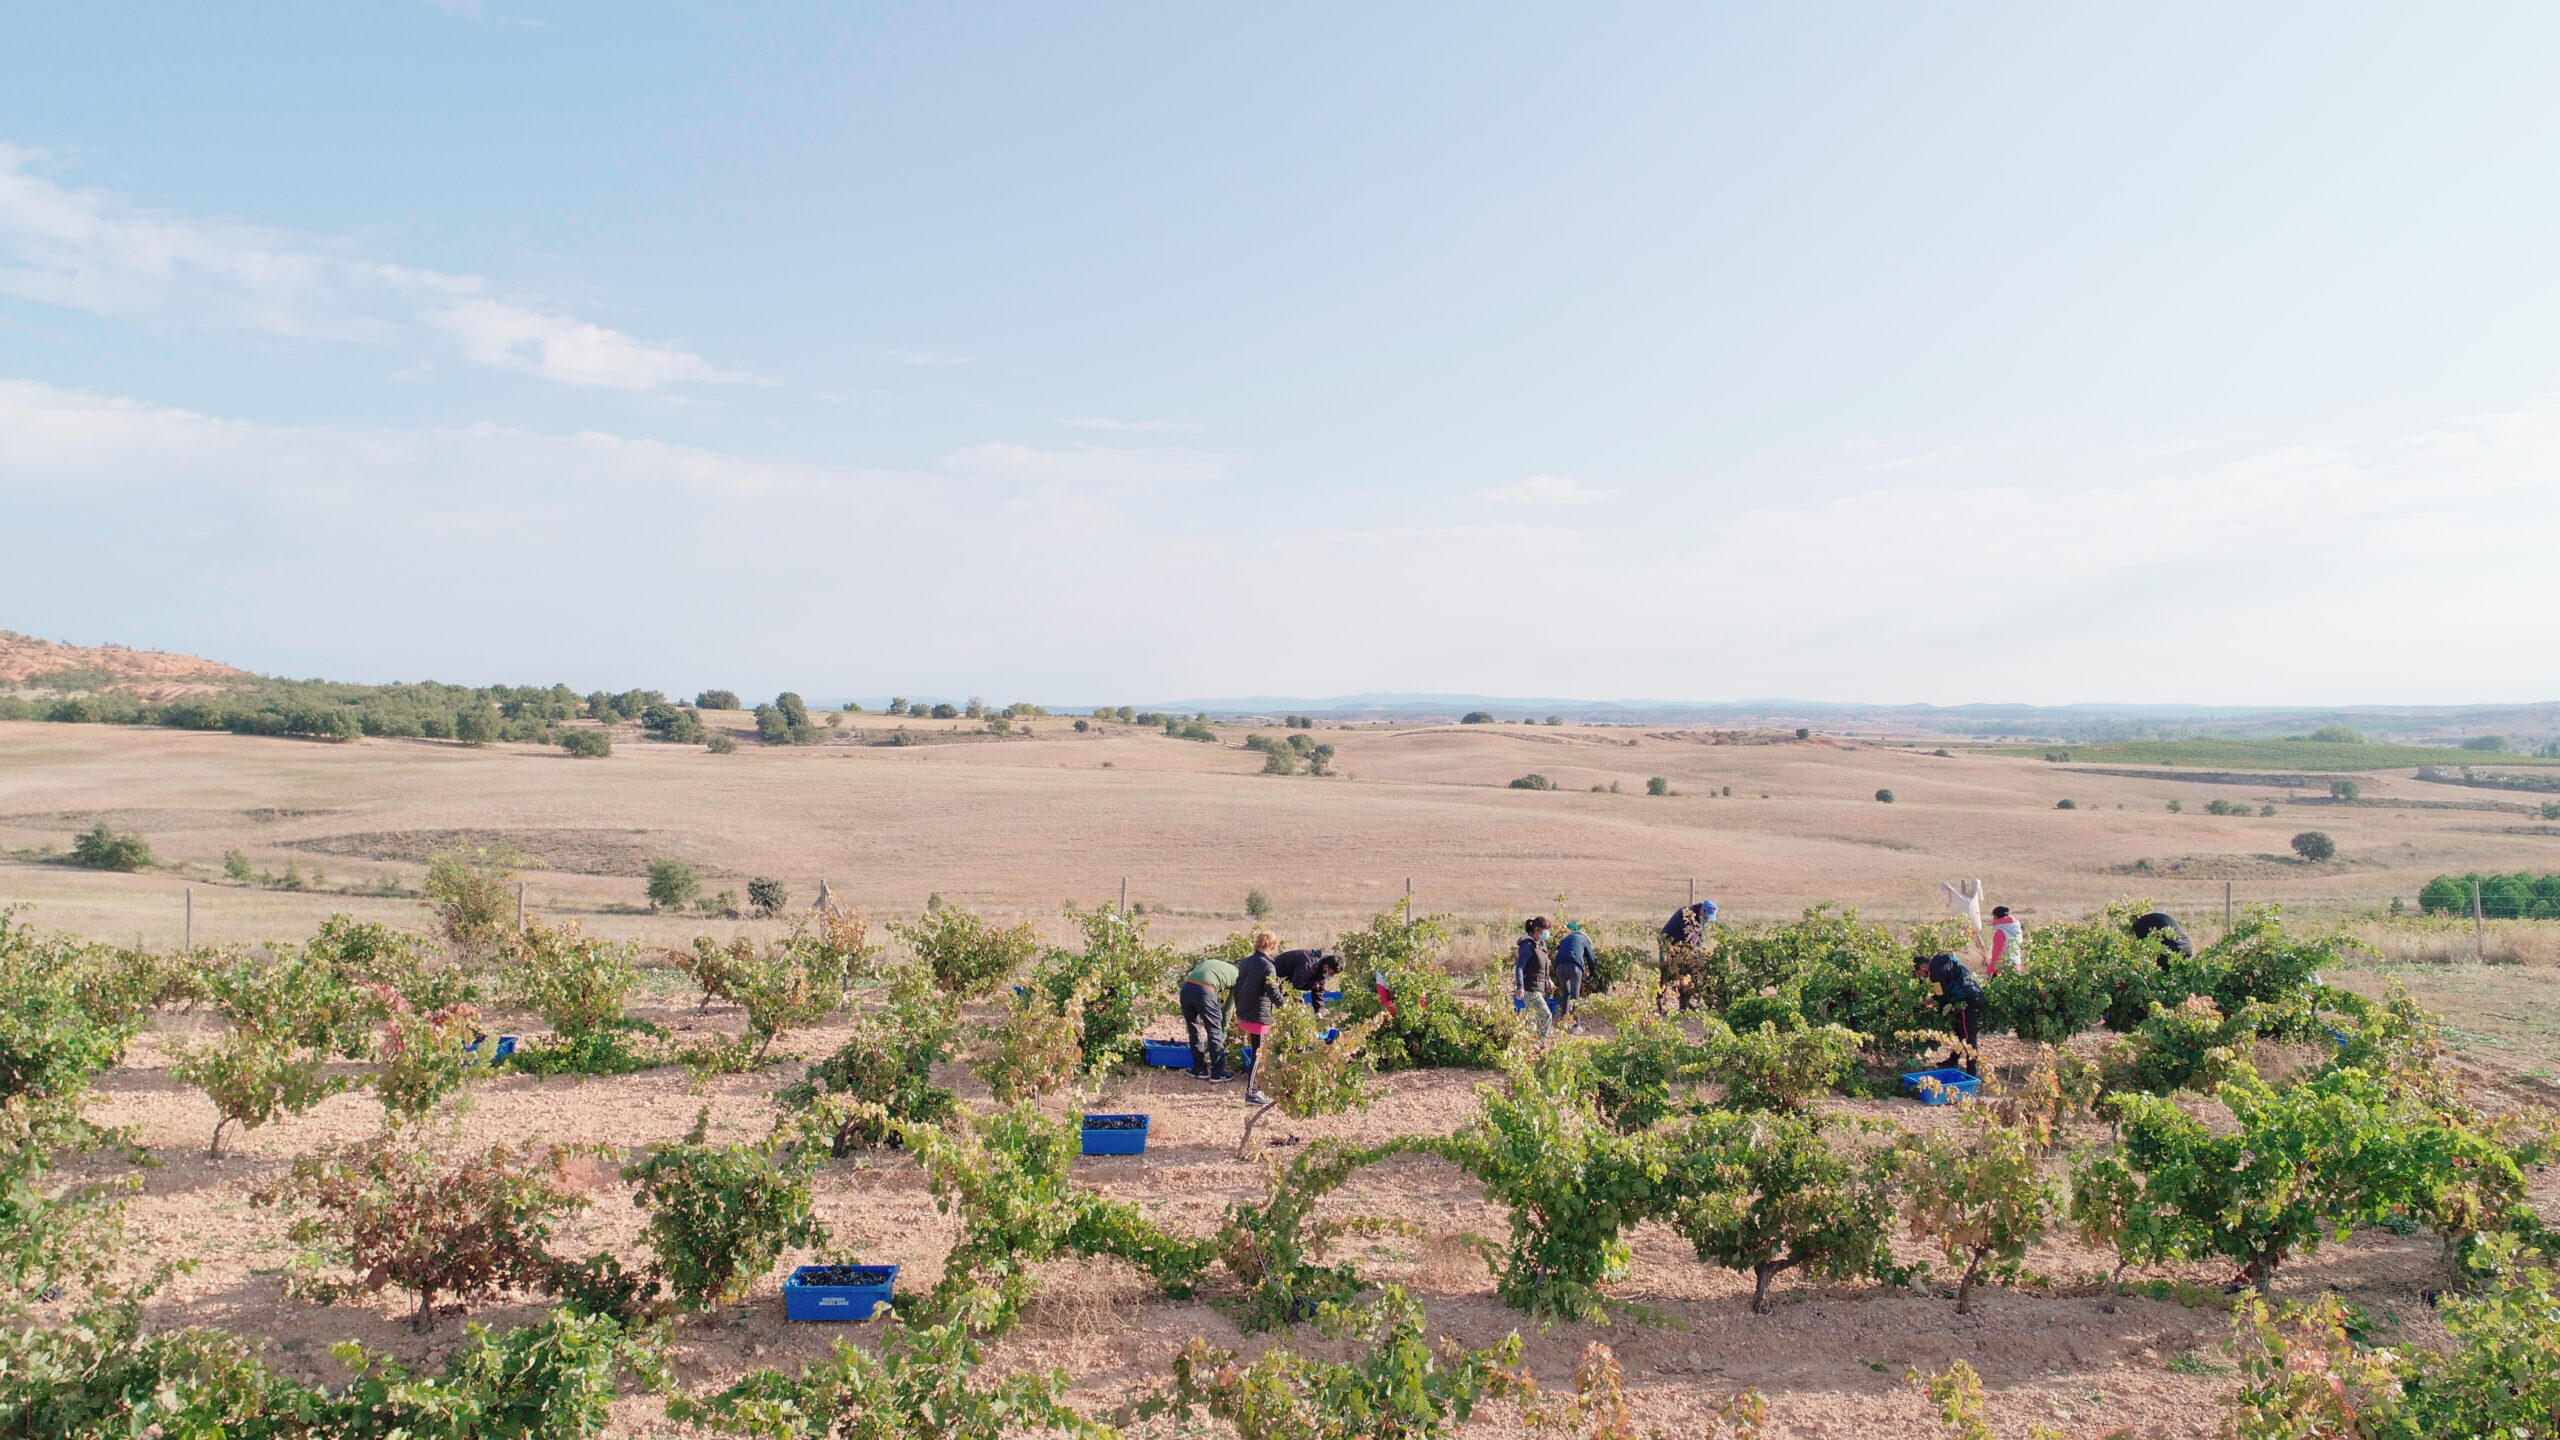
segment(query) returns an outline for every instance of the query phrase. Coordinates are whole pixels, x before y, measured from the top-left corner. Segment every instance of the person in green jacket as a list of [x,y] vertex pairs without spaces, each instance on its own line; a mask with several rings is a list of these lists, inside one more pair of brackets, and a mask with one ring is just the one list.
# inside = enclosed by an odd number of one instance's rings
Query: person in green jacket
[[1190,1076],[1215,1084],[1229,1081],[1224,1044],[1225,1012],[1231,990],[1239,978],[1237,965],[1212,954],[1196,964],[1186,976],[1180,988],[1180,1002],[1192,1058]]

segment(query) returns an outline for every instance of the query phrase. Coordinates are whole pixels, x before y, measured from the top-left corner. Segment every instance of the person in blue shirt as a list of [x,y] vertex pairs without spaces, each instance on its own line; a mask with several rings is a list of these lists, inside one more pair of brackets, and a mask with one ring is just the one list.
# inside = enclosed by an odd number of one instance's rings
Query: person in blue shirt
[[1912,961],[1915,975],[1937,986],[1940,992],[1933,1003],[1948,1011],[1964,1049],[1950,1056],[1947,1063],[1978,1077],[1980,1028],[1985,1006],[1983,989],[1967,968],[1953,953],[1941,953],[1935,955],[1915,954]]
[[1582,931],[1578,921],[1567,921],[1566,934],[1557,941],[1551,961],[1554,993],[1554,1014],[1557,1019],[1571,1024],[1569,1017],[1573,1003],[1580,998],[1586,979],[1592,970],[1594,953],[1591,940]]
[[1546,917],[1532,917],[1524,926],[1524,935],[1517,943],[1515,959],[1515,1000],[1525,1001],[1523,1008],[1543,1036],[1552,1026],[1553,1013],[1545,995],[1550,971],[1545,938],[1550,928]]

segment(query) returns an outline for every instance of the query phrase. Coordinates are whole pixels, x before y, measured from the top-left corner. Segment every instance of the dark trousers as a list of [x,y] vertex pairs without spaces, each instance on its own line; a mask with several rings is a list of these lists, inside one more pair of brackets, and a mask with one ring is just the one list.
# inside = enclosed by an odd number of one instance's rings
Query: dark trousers
[[1226,1053],[1224,1048],[1225,998],[1196,983],[1186,982],[1181,986],[1181,1007],[1192,1059],[1191,1072],[1195,1077],[1224,1078],[1227,1073]]
[[[1969,1047],[1978,1047],[1985,1002],[1979,998],[1959,1005],[1947,1006],[1958,1039]],[[1968,1073],[1978,1075],[1980,1062],[1977,1054],[1966,1054],[1961,1065]]]
[[1583,990],[1584,972],[1581,967],[1561,966],[1554,970],[1554,998],[1552,1007],[1555,1017],[1560,1020],[1566,1018],[1574,1001],[1579,999]]

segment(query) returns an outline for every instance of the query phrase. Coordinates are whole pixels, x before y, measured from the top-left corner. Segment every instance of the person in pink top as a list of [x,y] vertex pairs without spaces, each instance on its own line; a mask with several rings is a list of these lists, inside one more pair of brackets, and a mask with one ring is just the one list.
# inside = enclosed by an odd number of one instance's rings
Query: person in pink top
[[2024,969],[2023,928],[2006,906],[1995,906],[1992,912],[1990,931],[1990,950],[1986,968],[1987,977],[1997,977],[2005,963],[2013,969]]

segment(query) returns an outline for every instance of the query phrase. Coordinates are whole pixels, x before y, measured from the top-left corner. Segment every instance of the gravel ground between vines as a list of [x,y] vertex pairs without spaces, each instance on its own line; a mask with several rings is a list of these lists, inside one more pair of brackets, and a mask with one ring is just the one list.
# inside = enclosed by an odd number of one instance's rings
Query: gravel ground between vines
[[[1417,1233],[1357,1244],[1367,1266],[1424,1300],[1434,1332],[1474,1347],[1520,1331],[1527,1364],[1545,1386],[1566,1385],[1583,1344],[1601,1339],[1618,1352],[1638,1420],[1675,1436],[1699,1432],[1708,1407],[1747,1386],[1768,1397],[1771,1436],[1901,1436],[1939,1433],[1909,1374],[1967,1360],[1984,1376],[1994,1433],[2008,1438],[2044,1422],[2077,1439],[2127,1426],[2141,1436],[2207,1437],[2230,1386],[2224,1312],[2144,1299],[1987,1288],[1964,1318],[1946,1294],[1780,1279],[1776,1314],[1752,1316],[1746,1276],[1702,1264],[1666,1226],[1636,1232],[1632,1272],[1613,1292],[1674,1322],[1536,1327],[1500,1305],[1469,1237],[1500,1241],[1508,1220],[1461,1172],[1433,1158],[1404,1158],[1363,1173],[1333,1199],[1334,1211],[1404,1220]],[[305,1116],[236,1136],[230,1158],[204,1159],[213,1110],[167,1072],[169,1045],[209,1028],[206,1019],[166,1016],[101,1083],[97,1119],[135,1127],[157,1160],[127,1212],[132,1271],[179,1258],[197,1262],[154,1300],[153,1325],[209,1324],[264,1338],[273,1364],[315,1382],[343,1378],[326,1347],[350,1338],[414,1364],[436,1364],[463,1336],[456,1320],[418,1337],[394,1292],[322,1309],[281,1298],[278,1271],[293,1252],[284,1215],[249,1205],[249,1191],[319,1145],[376,1134],[380,1109],[368,1096],[339,1096]],[[824,1254],[789,1254],[743,1307],[717,1320],[691,1317],[674,1330],[680,1382],[698,1392],[761,1365],[796,1367],[843,1338],[868,1345],[878,1328],[785,1323],[779,1288],[792,1265],[822,1261],[903,1265],[902,1288],[929,1288],[954,1232],[912,1162],[892,1150],[828,1165],[817,1184],[819,1211],[835,1238]],[[1214,1304],[1224,1273],[1196,1300],[1168,1302],[1116,1261],[1051,1265],[1021,1329],[992,1348],[990,1368],[1063,1367],[1080,1407],[1103,1410],[1168,1374],[1171,1354],[1193,1334],[1252,1354],[1275,1341],[1334,1351],[1312,1335],[1242,1337]],[[798,1061],[696,1087],[681,1069],[601,1079],[505,1077],[482,1086],[456,1137],[468,1147],[527,1138],[632,1146],[680,1138],[707,1106],[714,1140],[762,1136],[772,1123],[764,1093],[798,1076]],[[1227,1204],[1259,1194],[1259,1164],[1233,1155],[1248,1110],[1233,1086],[1207,1087],[1173,1071],[1148,1071],[1111,1087],[1087,1109],[1152,1115],[1145,1155],[1079,1159],[1077,1177],[1188,1234],[1212,1231]],[[2333,1288],[2397,1328],[2392,1341],[2436,1342],[2443,1332],[2419,1292],[2442,1283],[2434,1241],[2363,1230],[2283,1269],[2278,1293],[2300,1299]],[[1464,1121],[1485,1074],[1438,1071],[1392,1076],[1392,1093],[1364,1113],[1268,1128],[1279,1140],[1449,1131]],[[563,1251],[609,1248],[638,1260],[640,1216],[611,1164],[581,1161],[574,1172],[595,1202],[562,1236]],[[1958,1124],[1955,1110],[1899,1101],[1839,1101],[1836,1107],[1917,1128]],[[2107,1271],[2114,1257],[2054,1242],[2030,1254],[2030,1269],[2057,1278]],[[633,1394],[616,1405],[614,1436],[674,1434],[654,1397]],[[684,1032],[735,1028],[734,1016],[663,1002],[636,1011]],[[487,1305],[470,1317],[499,1328],[537,1317],[532,1303]],[[806,1058],[832,1049],[840,1027],[791,1034],[784,1047]],[[1466,1434],[1518,1433],[1508,1406],[1493,1406]],[[938,1077],[981,1108],[993,1102],[965,1068]],[[2554,1176],[2535,1175],[2535,1201],[2556,1214]],[[2198,1266],[2181,1277],[2218,1288],[2228,1267]],[[2023,1065],[2024,1049],[1994,1041],[1995,1062]],[[1898,1238],[1904,1260],[1929,1252]]]

